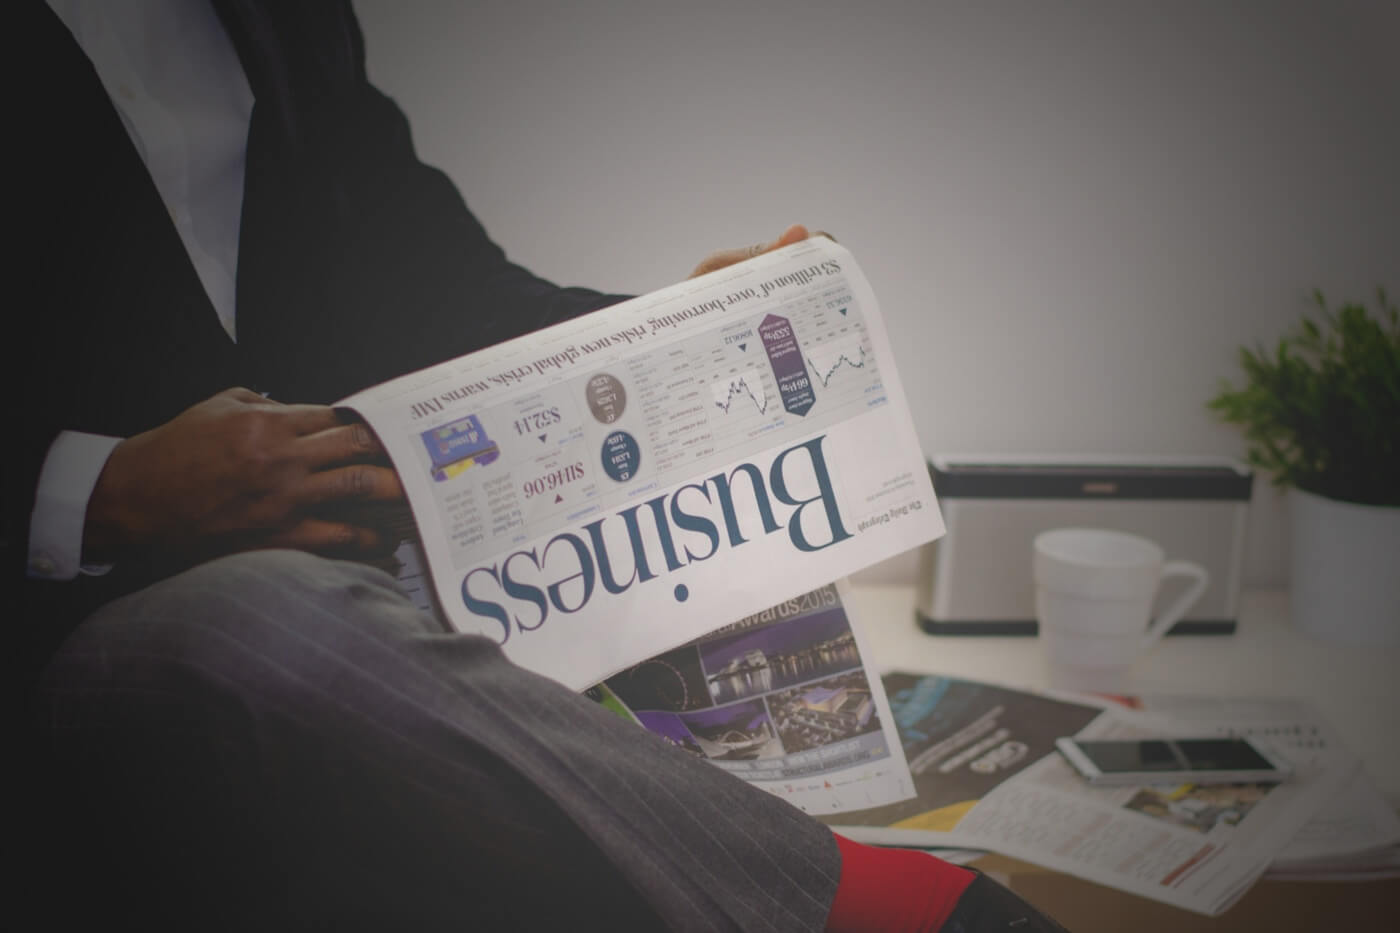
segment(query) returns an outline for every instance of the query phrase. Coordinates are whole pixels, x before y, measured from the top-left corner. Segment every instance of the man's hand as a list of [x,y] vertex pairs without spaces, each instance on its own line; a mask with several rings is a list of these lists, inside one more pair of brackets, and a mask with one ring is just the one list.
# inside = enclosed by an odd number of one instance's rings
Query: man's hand
[[378,441],[362,422],[348,422],[333,408],[316,405],[283,405],[236,387],[195,405],[160,427],[120,442],[112,452],[89,501],[83,547],[84,561],[110,563],[134,556],[185,565],[234,551],[285,546],[340,557],[381,553],[395,543],[361,517],[370,505],[403,502],[404,492]]
[[[810,234],[804,225],[794,224],[782,233],[776,240],[745,247],[717,251],[709,255],[697,265],[689,277],[693,278],[773,250],[807,239]],[[814,235],[831,237],[822,231],[818,231]]]

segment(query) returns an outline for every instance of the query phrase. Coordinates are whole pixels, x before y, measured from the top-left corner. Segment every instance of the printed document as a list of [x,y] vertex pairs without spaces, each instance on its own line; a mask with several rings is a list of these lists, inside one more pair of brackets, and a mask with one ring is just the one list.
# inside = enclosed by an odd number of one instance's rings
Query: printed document
[[[1257,881],[1313,817],[1347,788],[1359,766],[1312,709],[1293,700],[1177,701],[1166,698],[1135,700],[1139,709],[1126,709],[1097,698],[1027,692],[940,676],[887,672],[886,689],[915,783],[916,798],[868,810],[846,812],[825,818],[833,827],[859,841],[891,845],[968,847],[993,851],[1210,916],[1223,912]],[[1053,748],[1054,737],[1134,738],[1237,733],[1267,740],[1295,767],[1293,779],[1283,783],[1190,784],[1098,787],[1088,784]]]
[[908,798],[913,789],[879,678],[866,674],[858,631],[833,580],[937,538],[944,528],[875,296],[849,251],[821,236],[371,388],[339,403],[361,414],[384,444],[406,490],[418,538],[400,550],[400,576],[454,630],[491,637],[514,662],[582,691],[678,745],[810,810],[828,812]]
[[913,796],[913,786],[884,690],[863,664],[868,654],[860,626],[850,617],[846,583],[841,580],[767,609],[626,670],[589,689],[588,696],[660,736],[664,740],[814,814],[821,815],[891,803]]

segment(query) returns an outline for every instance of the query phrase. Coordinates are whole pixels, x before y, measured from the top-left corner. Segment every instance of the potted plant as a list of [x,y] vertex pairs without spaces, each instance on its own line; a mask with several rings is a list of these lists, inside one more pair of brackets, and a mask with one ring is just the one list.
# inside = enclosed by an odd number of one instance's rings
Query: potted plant
[[1304,315],[1297,328],[1279,339],[1276,350],[1241,348],[1239,357],[1246,381],[1238,389],[1226,381],[1208,406],[1225,421],[1242,426],[1248,446],[1247,460],[1289,491],[1292,543],[1290,576],[1293,623],[1311,635],[1354,644],[1400,644],[1400,313],[1380,288],[1376,316],[1361,304],[1349,303],[1332,312],[1320,291],[1313,295],[1320,319]]

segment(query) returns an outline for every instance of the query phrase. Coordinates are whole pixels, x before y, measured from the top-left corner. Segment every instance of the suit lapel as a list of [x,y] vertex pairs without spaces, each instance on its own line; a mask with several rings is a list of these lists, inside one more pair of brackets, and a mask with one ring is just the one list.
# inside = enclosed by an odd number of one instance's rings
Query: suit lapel
[[263,385],[277,391],[289,367],[307,367],[308,352],[324,342],[340,309],[327,305],[325,258],[335,252],[330,242],[339,234],[336,176],[322,161],[326,121],[333,121],[339,97],[355,78],[356,48],[344,5],[317,0],[288,3],[253,0],[214,0],[244,67],[255,98],[247,143],[237,279],[239,342]]
[[214,0],[214,7],[233,43],[258,106],[264,108],[263,119],[272,119],[286,139],[296,139],[289,58],[263,6],[251,0]]
[[302,311],[301,302],[289,301],[285,289],[294,268],[297,218],[299,148],[289,56],[265,6],[253,0],[214,0],[214,6],[237,52],[254,97],[245,153],[245,176],[236,282],[239,342],[260,385],[270,385],[276,348],[286,340],[284,315]]

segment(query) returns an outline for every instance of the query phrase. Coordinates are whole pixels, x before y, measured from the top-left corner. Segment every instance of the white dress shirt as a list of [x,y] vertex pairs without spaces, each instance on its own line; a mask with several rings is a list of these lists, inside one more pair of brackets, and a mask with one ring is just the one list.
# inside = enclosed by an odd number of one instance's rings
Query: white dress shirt
[[[92,63],[147,168],[225,331],[235,339],[235,288],[247,136],[254,98],[234,47],[210,3],[187,0],[47,0]],[[121,439],[65,431],[51,444],[40,475],[30,529],[28,569],[31,576],[70,580],[81,571],[82,534],[88,500],[109,454]]]

